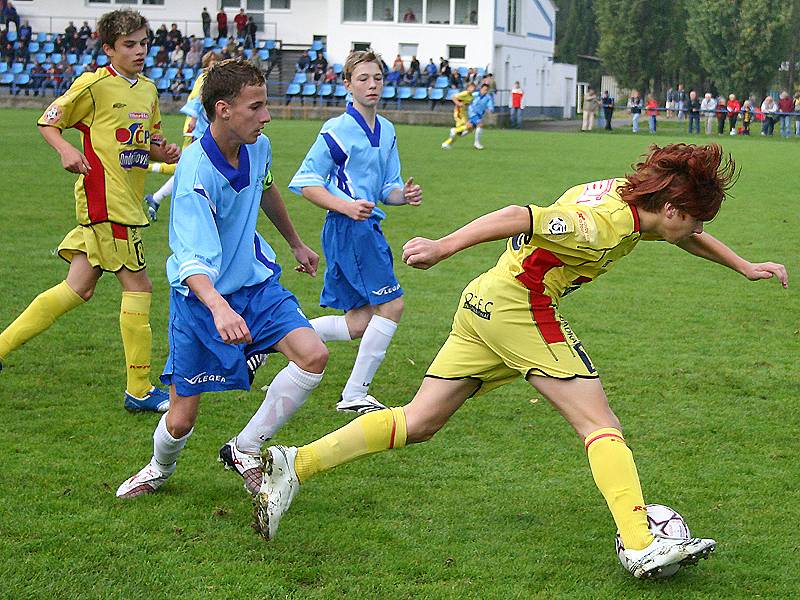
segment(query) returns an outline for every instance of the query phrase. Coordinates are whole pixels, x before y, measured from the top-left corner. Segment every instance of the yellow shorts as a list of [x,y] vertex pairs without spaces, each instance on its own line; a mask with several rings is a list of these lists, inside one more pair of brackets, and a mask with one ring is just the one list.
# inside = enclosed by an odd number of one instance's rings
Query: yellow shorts
[[569,380],[574,377],[597,378],[598,374],[582,344],[548,296],[530,291],[513,281],[489,273],[485,273],[468,284],[461,296],[450,335],[428,369],[427,376],[444,379],[478,379],[481,383],[480,394],[510,382],[521,376],[537,375]]
[[466,129],[468,122],[467,111],[464,109],[456,108],[453,113],[455,124],[455,129]]
[[77,252],[85,254],[93,267],[100,267],[103,271],[116,272],[123,268],[136,272],[146,268],[146,264],[140,231],[139,227],[127,227],[112,223],[107,222],[84,226],[80,225],[70,231],[58,247],[58,255],[69,263]]

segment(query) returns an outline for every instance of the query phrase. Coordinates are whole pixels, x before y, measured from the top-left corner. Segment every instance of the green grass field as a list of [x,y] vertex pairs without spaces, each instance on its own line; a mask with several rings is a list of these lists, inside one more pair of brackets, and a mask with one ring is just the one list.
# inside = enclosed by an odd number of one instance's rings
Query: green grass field
[[[561,417],[521,381],[469,402],[430,443],[356,462],[316,478],[306,486],[283,521],[278,539],[267,544],[251,530],[251,505],[238,478],[216,463],[217,448],[242,428],[264,397],[260,391],[206,395],[196,428],[173,478],[155,495],[124,503],[114,498],[115,487],[149,460],[156,415],[130,415],[123,410],[124,364],[118,328],[119,287],[113,275],[103,277],[91,302],[60,319],[49,331],[9,356],[0,378],[0,598],[431,598],[589,598],[798,598],[797,559],[800,500],[797,452],[800,333],[797,281],[786,291],[774,281],[756,283],[662,243],[643,243],[611,273],[566,299],[561,307],[601,371],[611,403],[626,428],[648,501],[668,504],[683,513],[694,533],[719,540],[715,557],[664,582],[638,582],[621,569],[614,553],[614,523],[591,477],[581,444]],[[397,126],[404,175],[414,175],[426,193],[422,208],[392,207],[384,228],[398,258],[403,243],[414,236],[439,236],[481,214],[510,203],[549,203],[572,184],[623,174],[649,144],[685,140],[674,128],[658,135],[486,131],[482,154],[461,139],[449,154],[439,149],[445,128]],[[73,181],[36,132],[34,110],[0,110],[5,189],[0,206],[0,327],[6,327],[38,293],[62,280],[67,268],[52,252],[74,223]],[[708,229],[749,259],[782,261],[798,277],[798,140],[720,138],[743,170],[733,195]],[[407,300],[405,316],[372,389],[377,398],[398,406],[411,398],[447,332],[462,285],[497,261],[502,241],[471,249],[426,272],[395,265]],[[273,171],[303,238],[318,250],[323,212],[284,188],[319,129],[319,122],[289,121],[268,124],[275,155]],[[325,381],[274,441],[291,444],[308,442],[347,422],[333,407],[358,350],[356,343],[333,345]],[[153,294],[154,369],[161,369],[167,355],[168,286],[165,277],[168,207],[162,208],[162,220],[144,232]],[[321,282],[286,269],[282,282],[297,295],[309,316],[323,314],[317,303]],[[288,267],[290,253],[265,221],[260,228]],[[267,383],[286,361],[275,357],[257,376],[258,387]],[[166,131],[176,140],[182,120],[170,115]],[[164,179],[154,174],[147,185],[153,191]]]

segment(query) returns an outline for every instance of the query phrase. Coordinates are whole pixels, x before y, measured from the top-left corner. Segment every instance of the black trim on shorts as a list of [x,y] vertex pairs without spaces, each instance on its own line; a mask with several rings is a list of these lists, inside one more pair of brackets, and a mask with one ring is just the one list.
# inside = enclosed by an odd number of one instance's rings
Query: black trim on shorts
[[585,379],[599,379],[599,375],[582,375],[576,374],[566,377],[557,377],[546,373],[538,369],[532,368],[526,373],[525,380],[532,375],[541,376],[548,378],[557,380],[566,381],[578,378]]
[[453,381],[472,380],[478,383],[478,386],[474,392],[473,392],[467,397],[468,399],[473,397],[480,391],[483,386],[484,382],[479,379],[475,377],[470,376],[456,377],[448,378],[439,376],[431,375],[426,373],[424,377],[429,378],[448,381]]

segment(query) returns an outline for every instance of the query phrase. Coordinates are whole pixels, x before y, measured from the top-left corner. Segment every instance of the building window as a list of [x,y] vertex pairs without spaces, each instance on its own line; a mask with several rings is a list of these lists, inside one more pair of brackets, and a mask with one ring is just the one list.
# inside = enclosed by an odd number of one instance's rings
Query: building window
[[463,45],[448,45],[448,60],[459,59],[466,59],[466,47]]
[[394,9],[394,0],[373,0],[373,10],[372,17],[373,21],[395,22]]
[[400,0],[399,9],[401,16],[400,20],[404,23],[418,23],[422,22],[423,5],[421,0]]
[[270,0],[270,9],[291,9],[291,0]]
[[434,24],[450,24],[450,0],[427,0],[427,23]]
[[507,33],[519,33],[519,0],[508,0],[507,27]]
[[344,0],[343,5],[343,21],[363,22],[366,21],[367,15],[367,0]]
[[223,9],[226,8],[232,8],[239,9],[241,5],[239,0],[221,0],[221,6]]
[[371,48],[371,42],[353,42],[352,47],[352,51],[369,51]]
[[158,5],[163,6],[164,4],[164,0],[142,0],[142,4],[145,5]]
[[477,25],[478,21],[478,0],[455,0],[455,7],[454,24],[466,24]]
[[398,47],[398,53],[402,56],[416,56],[418,51],[418,44],[414,43],[400,43]]

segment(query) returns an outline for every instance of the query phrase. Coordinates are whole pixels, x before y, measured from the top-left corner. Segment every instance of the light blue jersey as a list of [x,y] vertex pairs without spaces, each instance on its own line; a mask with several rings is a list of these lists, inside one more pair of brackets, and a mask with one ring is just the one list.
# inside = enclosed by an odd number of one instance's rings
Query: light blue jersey
[[201,97],[198,96],[188,101],[180,110],[180,112],[187,116],[194,118],[196,122],[195,126],[192,132],[192,136],[194,140],[200,139],[204,135],[210,124],[207,117],[206,112],[201,101]]
[[489,93],[482,95],[478,92],[473,93],[474,100],[469,104],[468,113],[470,120],[474,119],[481,120],[487,111],[494,112],[494,104],[492,95]]
[[173,253],[167,261],[167,276],[171,286],[185,297],[190,292],[184,282],[188,276],[199,274],[207,275],[218,292],[223,295],[263,282],[281,271],[275,261],[275,253],[266,241],[256,233],[256,225],[265,179],[268,175],[271,161],[271,146],[268,137],[261,135],[254,144],[240,146],[238,170],[231,166],[224,157],[212,136],[210,127],[199,141],[190,145],[182,154],[176,172],[170,212],[169,241]]
[[[326,122],[289,185],[290,191],[300,194],[305,186],[323,186],[332,194],[347,201],[363,199],[376,203],[385,202],[394,189],[403,188],[395,129],[391,122],[377,115],[374,131],[370,130],[362,115],[349,103],[345,113]],[[385,219],[385,213],[377,207],[372,212],[379,219]]]

